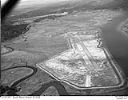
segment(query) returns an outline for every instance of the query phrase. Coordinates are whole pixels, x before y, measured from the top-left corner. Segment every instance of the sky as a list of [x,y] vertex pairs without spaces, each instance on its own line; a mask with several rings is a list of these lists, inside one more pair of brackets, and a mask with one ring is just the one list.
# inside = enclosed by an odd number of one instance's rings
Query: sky
[[[36,2],[36,4],[40,3],[45,4],[54,3],[64,1],[71,1],[69,0],[20,0],[20,3],[24,5],[27,4],[28,5],[29,4],[33,4],[31,3],[35,4]],[[1,4],[3,5],[7,0],[1,0]]]
[[[24,8],[22,7],[28,7],[32,5],[40,4],[44,4],[44,5],[56,3],[62,2],[66,1],[64,2],[69,1],[74,1],[72,2],[77,1],[81,1],[88,2],[93,1],[97,1],[97,3],[102,1],[103,2],[110,2],[115,0],[20,0],[20,3],[16,6],[20,7]],[[1,4],[3,5],[7,0],[1,0]]]

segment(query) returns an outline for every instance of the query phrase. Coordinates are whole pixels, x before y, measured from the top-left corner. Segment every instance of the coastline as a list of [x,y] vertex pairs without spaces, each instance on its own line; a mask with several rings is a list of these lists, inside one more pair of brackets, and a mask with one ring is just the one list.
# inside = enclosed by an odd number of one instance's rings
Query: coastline
[[[113,72],[116,72],[116,76],[117,74],[120,80],[119,87],[121,87],[127,84],[124,83],[128,83],[126,80],[127,79],[125,74],[122,69],[117,62],[111,53],[108,46],[107,45],[104,38],[103,33],[103,31],[101,35],[100,33],[100,35],[102,39],[101,40],[103,44],[104,48],[103,46],[103,49],[108,59],[114,70],[117,70]],[[119,34],[124,33],[120,30],[119,29],[121,28],[119,28],[122,24],[123,23],[124,25],[124,22],[128,20],[127,18],[125,21],[121,22],[121,23],[118,27],[118,28],[116,29],[122,33]],[[116,18],[115,17],[115,19],[116,19]],[[123,20],[124,20],[124,19],[123,18]]]
[[[111,62],[111,58],[113,58],[109,51],[108,51],[106,46],[102,47],[101,46],[101,50],[102,48],[105,53],[108,59],[106,59],[110,61],[109,62],[116,75],[117,75],[120,82],[118,82],[120,83],[114,86],[103,86],[99,87],[101,86],[95,87],[96,86],[92,87],[94,86],[90,87],[80,87],[76,85],[71,83],[68,81],[60,79],[54,75],[46,69],[40,66],[47,66],[43,63],[36,64],[37,67],[44,70],[44,71],[56,79],[57,81],[64,82],[69,85],[75,88],[76,89],[84,90],[85,89],[101,89],[112,88],[116,89],[114,88],[118,88],[124,85],[125,81],[122,76],[122,72],[119,72],[119,68],[116,68],[116,66],[113,59]],[[99,36],[101,36],[101,38],[98,38],[99,45],[98,43],[99,46],[101,41],[102,43],[103,41],[102,33],[98,33]],[[56,55],[52,57],[51,58],[51,59],[63,53],[68,51],[70,50],[67,50],[63,52],[58,54],[58,55]]]

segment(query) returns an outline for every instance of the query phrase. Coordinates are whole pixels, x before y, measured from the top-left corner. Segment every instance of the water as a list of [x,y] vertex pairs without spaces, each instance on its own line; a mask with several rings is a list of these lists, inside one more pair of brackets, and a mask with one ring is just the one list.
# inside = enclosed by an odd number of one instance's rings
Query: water
[[117,30],[118,25],[127,18],[128,18],[128,14],[125,14],[120,17],[115,18],[112,23],[109,24],[102,28],[103,34],[103,36],[105,43],[109,50],[111,54],[114,58],[118,64],[119,65],[126,76],[127,78],[128,76],[128,37],[121,32]]

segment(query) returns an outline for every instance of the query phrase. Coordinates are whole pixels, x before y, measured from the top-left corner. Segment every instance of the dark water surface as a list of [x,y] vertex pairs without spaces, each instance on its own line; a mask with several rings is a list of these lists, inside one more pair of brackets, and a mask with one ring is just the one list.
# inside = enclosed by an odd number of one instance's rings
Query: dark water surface
[[120,23],[126,19],[127,17],[128,19],[128,14],[125,14],[120,17],[115,18],[112,22],[112,23],[107,24],[106,26],[102,28],[103,34],[103,36],[105,43],[111,54],[114,58],[118,64],[119,65],[126,76],[127,78],[128,76],[128,37],[127,37],[121,32],[117,30],[118,27]]

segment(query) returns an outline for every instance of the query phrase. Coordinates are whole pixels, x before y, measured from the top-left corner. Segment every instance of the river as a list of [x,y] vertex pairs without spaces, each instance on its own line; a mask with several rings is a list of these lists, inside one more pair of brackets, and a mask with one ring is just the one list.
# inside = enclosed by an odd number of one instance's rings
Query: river
[[121,15],[121,16],[114,19],[113,19],[112,23],[110,23],[106,25],[102,29],[103,35],[102,33],[105,44],[110,52],[112,56],[113,56],[117,63],[120,67],[124,73],[127,78],[128,76],[128,37],[125,36],[127,35],[123,35],[125,34],[121,32],[117,29],[119,25],[119,24],[127,18],[128,18],[128,14],[124,13],[124,15]]
[[[3,69],[2,72],[5,71],[12,69],[24,67],[22,68],[29,68],[33,70],[34,71],[30,74],[14,82],[11,86],[12,87],[7,87],[7,88],[2,90],[1,88],[0,92],[1,94],[0,95],[1,97],[3,93],[7,92],[7,95],[10,96],[18,96],[19,94],[15,93],[19,91],[18,89],[17,91],[17,85],[21,83],[23,81],[29,78],[35,74],[37,73],[37,68],[32,66],[14,66],[16,67],[6,68],[8,69]],[[62,82],[56,81],[51,81],[48,83],[42,84],[42,85],[38,90],[33,92],[34,93],[29,94],[29,96],[40,96],[45,90],[51,86],[54,86],[57,90],[60,96],[65,96],[69,95],[66,90],[65,87],[60,83]]]

